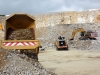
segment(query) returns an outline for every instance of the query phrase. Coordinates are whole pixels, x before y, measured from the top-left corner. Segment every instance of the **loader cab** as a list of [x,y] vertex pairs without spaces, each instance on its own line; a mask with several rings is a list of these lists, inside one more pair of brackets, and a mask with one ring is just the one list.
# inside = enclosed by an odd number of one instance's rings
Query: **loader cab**
[[59,43],[59,46],[65,46],[65,37],[58,36],[60,37],[58,37],[59,41],[58,39]]
[[68,50],[68,45],[65,39],[65,37],[63,37],[59,36],[58,39],[58,41],[57,39],[55,44],[56,46],[56,50]]

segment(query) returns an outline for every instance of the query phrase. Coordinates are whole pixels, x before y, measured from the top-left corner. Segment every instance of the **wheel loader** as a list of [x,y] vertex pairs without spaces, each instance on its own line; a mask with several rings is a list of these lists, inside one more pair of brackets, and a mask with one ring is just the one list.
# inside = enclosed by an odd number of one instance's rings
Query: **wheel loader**
[[80,35],[79,40],[97,40],[96,37],[98,36],[97,32],[94,32],[90,30],[86,31],[82,28],[77,28],[79,29],[74,29],[72,33],[71,39],[69,40],[74,40],[74,37],[77,32],[80,32]]
[[[36,26],[35,25],[35,21],[34,17],[33,17],[28,14],[23,14],[25,13],[21,14],[16,14],[18,13],[14,14],[13,14],[6,18],[4,27],[4,33],[5,31],[4,36],[4,40],[0,40],[0,47],[4,49],[19,50],[22,52],[23,52],[29,56],[34,54],[32,52],[34,52],[35,57],[36,55],[36,59],[38,59],[39,47],[39,40],[36,40],[35,35]],[[23,32],[25,31],[16,33],[13,32],[17,32],[17,30],[22,31],[22,30],[26,30],[30,31],[30,34],[29,33],[25,33],[23,34]],[[25,38],[27,34],[27,38],[25,40]],[[29,36],[31,35],[31,39],[32,38],[31,40]],[[28,52],[30,51],[31,53]],[[21,35],[25,35],[23,36]]]
[[57,51],[58,50],[68,50],[68,45],[66,39],[65,41],[65,37],[63,37],[59,36],[58,39],[57,41],[56,39],[56,43],[55,43]]

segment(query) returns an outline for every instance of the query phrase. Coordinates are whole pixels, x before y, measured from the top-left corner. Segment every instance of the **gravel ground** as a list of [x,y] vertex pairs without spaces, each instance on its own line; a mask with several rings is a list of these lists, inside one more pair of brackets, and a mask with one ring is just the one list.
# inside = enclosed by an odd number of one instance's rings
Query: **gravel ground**
[[56,51],[56,48],[48,48],[50,49],[46,49],[45,51],[40,51],[39,56],[39,61],[43,66],[51,71],[55,72],[57,75],[100,75],[100,50],[80,50],[82,49],[78,50],[73,48],[69,48],[69,50],[67,51],[62,50],[64,51]]
[[[37,59],[36,54],[31,55],[33,54],[31,53],[32,54],[28,53],[28,55],[26,54],[29,50],[24,51],[16,50],[18,51],[14,50],[11,51],[7,50],[0,50],[1,52],[1,56],[0,60],[1,60],[0,62],[3,63],[5,63],[1,65],[0,75],[56,75],[55,73],[50,71],[46,69],[40,64],[38,60],[35,59]],[[11,33],[8,37],[9,40],[16,40],[14,39],[19,40],[33,40],[34,38],[31,31],[28,29],[18,29],[12,32]],[[3,54],[4,53],[6,54]]]
[[5,54],[3,61],[4,59],[5,64],[6,65],[2,66],[0,73],[0,75],[57,75],[55,73],[44,68],[39,62],[39,61],[36,60],[28,57],[24,54],[19,54],[15,52],[17,51],[8,51],[6,55]]

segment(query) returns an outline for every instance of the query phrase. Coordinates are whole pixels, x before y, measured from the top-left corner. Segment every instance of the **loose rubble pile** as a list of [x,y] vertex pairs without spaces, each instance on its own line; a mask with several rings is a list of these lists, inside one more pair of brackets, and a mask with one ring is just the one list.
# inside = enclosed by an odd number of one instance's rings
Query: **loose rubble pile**
[[97,40],[84,40],[86,41],[82,40],[73,41],[75,40],[67,42],[69,43],[69,47],[72,48],[78,49],[81,50],[100,50],[100,42]]
[[1,29],[0,31],[0,40],[3,40],[4,38],[4,33]]
[[[33,40],[34,38],[33,34],[30,29],[18,29],[14,30],[8,38],[8,40]],[[22,51],[20,52],[25,54],[29,57],[36,59],[38,59],[38,57],[36,53],[35,54],[35,50],[31,49],[32,50],[27,49],[29,50],[20,50]]]
[[5,63],[6,63],[4,67],[3,65],[1,72],[0,70],[0,75],[57,75],[55,73],[51,72],[50,71],[45,69],[37,60],[30,58],[23,54],[19,54],[14,51],[11,51],[7,52],[7,53],[4,59]]
[[18,29],[14,30],[10,36],[9,35],[8,39],[13,40],[33,40],[34,39],[33,34],[30,29]]
[[[22,50],[24,51],[20,50],[14,50],[10,51],[12,50],[9,51],[7,50],[6,54],[7,53],[5,57],[4,55],[4,59],[3,59],[5,63],[5,66],[2,67],[0,73],[0,75],[56,75],[55,73],[51,72],[50,71],[45,69],[39,62],[38,60],[37,62],[37,58],[34,52],[34,50]],[[12,34],[7,38],[10,40],[16,40],[14,39],[19,40],[30,40],[34,39],[34,38],[31,31],[28,29],[18,29],[12,32]]]
[[[84,42],[78,40],[80,36],[80,32],[76,33],[74,37],[74,40],[77,40],[72,42],[74,43],[72,44],[69,43],[69,47],[71,48],[72,46],[72,48],[83,49],[81,50],[87,49],[85,50],[90,49],[88,50],[93,49],[98,50],[98,46],[100,46],[99,41],[100,43],[100,36],[99,38],[100,34],[99,31],[100,33],[100,23],[87,23],[81,24],[83,23],[79,24],[66,24],[62,25],[64,24],[60,24],[53,26],[39,27],[38,27],[36,31],[37,33],[36,32],[37,36],[35,37],[40,40],[40,44],[45,47],[47,47],[54,48],[55,46],[55,41],[59,38],[57,37],[61,36],[65,37],[66,40],[69,40],[71,37],[74,27],[77,28],[82,28],[87,31],[88,30],[90,30],[95,31],[95,29],[98,34],[98,37],[96,37],[97,39],[97,41],[93,41],[94,43],[88,41],[84,41]],[[74,48],[73,46],[74,44]]]

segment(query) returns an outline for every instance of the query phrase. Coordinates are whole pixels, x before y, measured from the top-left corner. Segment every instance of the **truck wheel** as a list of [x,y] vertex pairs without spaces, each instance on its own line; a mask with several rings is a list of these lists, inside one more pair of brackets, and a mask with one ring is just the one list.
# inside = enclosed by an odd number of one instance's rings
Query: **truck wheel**
[[31,54],[27,56],[38,61],[38,54],[34,53]]
[[67,50],[68,50],[68,46],[67,48],[64,49]]
[[59,49],[57,46],[56,48],[57,52]]
[[88,38],[91,40],[98,40],[95,38]]
[[85,38],[82,37],[78,39],[81,40],[88,40],[88,38],[83,37]]
[[93,38],[93,40],[98,40],[95,38]]

